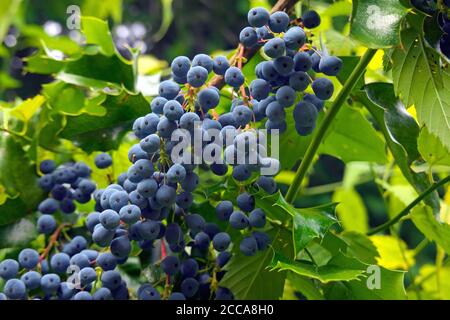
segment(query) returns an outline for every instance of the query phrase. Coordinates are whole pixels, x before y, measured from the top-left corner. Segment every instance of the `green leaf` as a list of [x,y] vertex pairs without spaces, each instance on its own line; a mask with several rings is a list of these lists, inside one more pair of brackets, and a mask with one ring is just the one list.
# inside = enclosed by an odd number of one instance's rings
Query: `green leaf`
[[409,250],[406,244],[403,240],[393,236],[383,235],[377,235],[369,237],[370,239],[377,249],[379,256],[377,260],[379,265],[389,269],[395,269],[408,270],[411,266],[415,264],[414,253],[412,250]]
[[80,113],[84,106],[85,100],[84,92],[80,88],[63,83],[65,82],[56,81],[44,86],[44,92],[53,110],[63,114],[76,115]]
[[[264,251],[250,257],[243,256],[241,253],[236,252],[229,263],[225,267],[227,271],[224,276],[219,285],[227,288],[231,290],[235,298],[241,300],[251,299],[258,300],[272,300],[279,299],[282,295],[287,272],[271,272],[266,268],[272,260],[273,254],[273,249],[269,248]],[[269,233],[272,240],[272,244],[276,251],[282,251],[285,244],[291,242],[289,233],[280,228],[276,228]]]
[[37,177],[34,166],[30,161],[22,147],[22,145],[11,136],[7,135],[0,135],[0,149],[2,152],[0,159],[0,182],[5,188],[8,195],[14,196],[14,199],[8,199],[4,204],[0,206],[0,225],[8,224],[17,220],[34,211],[41,199],[42,199],[43,193],[37,185]]
[[424,234],[427,239],[434,241],[448,254],[450,254],[450,225],[444,222],[438,221],[433,214],[431,209],[426,206],[417,206],[412,210],[410,215],[411,219],[418,229]]
[[324,296],[317,286],[315,285],[314,281],[306,277],[298,275],[298,274],[293,272],[289,272],[287,277],[289,282],[294,289],[299,292],[303,295],[309,300],[324,300]]
[[102,116],[98,116],[89,114],[82,114],[78,116],[66,116],[67,123],[60,135],[63,138],[71,140],[88,153],[98,150],[104,150],[117,149],[123,136],[130,130],[135,119],[148,113],[149,111],[149,104],[141,94],[133,95],[124,92],[118,96],[108,96],[102,105],[107,111],[106,115]]
[[62,72],[57,75],[57,78],[65,82],[90,88],[102,90],[108,87],[119,88],[123,87],[133,93],[135,89],[135,82],[132,62],[126,61],[120,58],[115,54],[109,57],[99,54],[95,55],[85,55],[76,60],[67,62]]
[[348,244],[347,253],[352,256],[355,257],[365,263],[370,264],[376,264],[377,260],[376,258],[380,256],[379,255],[377,248],[373,243],[366,235],[351,231],[349,232],[344,232],[339,236]]
[[89,0],[84,0],[82,5],[81,12],[85,15],[90,16],[94,16],[101,19],[106,19],[110,17],[117,23],[120,23],[122,19],[122,12],[123,0],[111,0],[107,1]]
[[293,218],[293,229],[294,251],[296,255],[301,251],[314,239],[318,238],[322,239],[329,230],[331,226],[338,222],[334,216],[336,204],[330,204],[328,205],[312,208],[299,208],[293,209],[297,212]]
[[20,248],[24,246],[37,237],[35,223],[27,219],[22,219],[14,223],[4,226],[0,226],[0,248]]
[[[439,53],[426,45],[422,35],[417,35],[416,29],[408,29],[402,32],[402,47],[394,50],[391,57],[393,64],[393,81],[395,90],[402,98],[407,107],[414,105],[416,109],[419,123],[426,126],[429,131],[440,139],[445,147],[450,149],[450,74],[448,69],[448,65],[441,67]],[[422,20],[417,23],[423,23]]]
[[370,48],[384,48],[394,46],[399,43],[400,27],[402,20],[407,15],[407,9],[403,7],[400,1],[396,0],[353,0],[353,9],[351,23],[351,36]]
[[404,277],[405,273],[400,271],[393,271],[380,267],[380,288],[369,289],[366,281],[351,281],[344,284],[350,292],[351,298],[355,300],[406,300],[406,293],[404,287]]
[[114,55],[115,51],[115,47],[112,38],[107,22],[101,20],[97,18],[91,17],[82,17],[82,31],[86,38],[86,42],[89,44],[94,44],[99,46],[100,52],[106,56],[110,56]]
[[418,145],[419,151],[423,158],[431,167],[438,166],[450,166],[450,150],[443,145],[440,139],[433,134],[429,133],[428,129],[425,127],[421,130],[418,141]]
[[[411,168],[411,164],[420,157],[417,145],[417,140],[419,133],[419,128],[415,120],[411,117],[402,103],[395,95],[393,85],[382,83],[373,83],[365,86],[365,94],[359,94],[358,98],[365,106],[373,116],[385,138],[387,144],[393,156],[403,175],[419,194],[425,190],[431,185],[428,176],[423,173],[416,173]],[[425,200],[428,205],[432,206],[435,212],[439,212],[439,199],[436,194],[432,194]]]
[[8,31],[8,29],[12,20],[15,16],[18,9],[19,9],[21,1],[23,0],[4,0],[0,2],[0,43],[3,43],[4,38]]
[[333,195],[332,201],[338,203],[336,210],[340,222],[345,230],[351,231],[355,231],[365,233],[368,231],[368,217],[366,208],[362,199],[358,192],[352,188],[338,188]]
[[174,16],[174,14],[172,8],[173,0],[161,0],[162,14],[161,24],[158,31],[154,34],[152,38],[153,42],[159,42],[166,34],[173,20]]
[[318,280],[323,283],[338,281],[347,281],[359,279],[363,276],[366,269],[365,265],[355,259],[350,258],[339,252],[324,266],[320,266],[318,267],[309,262],[296,261],[292,261],[280,255],[275,255],[271,265],[272,270],[277,270],[284,271],[289,270],[299,275]]
[[286,201],[280,191],[272,195],[268,195],[264,192],[261,191],[254,194],[256,206],[264,210],[269,218],[279,221],[286,221],[290,217],[295,213],[289,211],[291,207]]
[[[360,110],[347,106],[341,110],[334,121],[330,126],[329,132],[324,139],[319,151],[326,154],[332,155],[342,160],[347,163],[353,161],[363,161],[381,163],[387,163],[385,148],[385,143],[363,115]],[[348,126],[350,122],[352,125]]]

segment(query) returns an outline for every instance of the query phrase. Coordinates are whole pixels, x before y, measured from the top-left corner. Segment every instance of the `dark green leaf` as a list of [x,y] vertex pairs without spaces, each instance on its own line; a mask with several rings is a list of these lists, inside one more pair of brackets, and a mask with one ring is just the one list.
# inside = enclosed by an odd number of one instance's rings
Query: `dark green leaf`
[[384,48],[394,46],[399,44],[400,25],[402,20],[407,15],[407,9],[397,0],[353,0],[353,9],[351,23],[351,35],[369,48]]

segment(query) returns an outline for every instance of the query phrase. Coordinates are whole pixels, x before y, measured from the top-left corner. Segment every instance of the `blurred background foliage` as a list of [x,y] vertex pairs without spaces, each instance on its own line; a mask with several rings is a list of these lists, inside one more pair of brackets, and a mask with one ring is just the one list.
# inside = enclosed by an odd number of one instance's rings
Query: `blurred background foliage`
[[[3,124],[0,142],[0,237],[0,247],[15,251],[32,238],[27,222],[41,196],[32,186],[38,173],[36,163],[45,158],[53,158],[61,162],[73,159],[91,164],[96,153],[101,150],[109,151],[114,159],[110,174],[116,177],[128,167],[127,150],[135,142],[129,133],[133,119],[149,111],[148,102],[156,92],[160,79],[170,76],[169,62],[178,55],[192,56],[199,52],[229,54],[237,47],[239,31],[246,25],[246,16],[249,8],[256,6],[272,7],[274,0],[235,0],[219,1],[197,0],[60,0],[56,1],[2,0],[0,6],[0,120]],[[419,194],[404,177],[386,148],[386,142],[372,116],[356,101],[347,101],[350,106],[337,120],[308,181],[308,186],[297,200],[296,206],[307,207],[332,202],[340,202],[337,212],[343,231],[364,233],[401,211]],[[425,297],[449,298],[450,266],[442,266],[442,256],[409,219],[392,229],[390,235],[379,235],[370,237],[379,253],[378,263],[387,268],[411,271],[405,282],[419,284],[428,289]],[[366,48],[349,38],[352,2],[347,0],[305,1],[322,14],[322,25],[314,32],[321,37],[332,54],[348,57],[349,67],[352,58],[362,54]],[[100,52],[89,52],[92,48],[80,47],[81,34],[66,27],[68,16],[66,10],[69,5],[80,5],[82,15],[107,20],[118,54],[108,52],[107,28],[99,20],[91,19],[86,24],[92,26],[91,33],[85,32],[88,42],[100,46]],[[288,137],[282,141],[282,163],[285,169],[277,178],[282,190],[286,191],[292,180],[299,156],[305,151],[309,138]],[[383,51],[379,50],[366,73],[366,82],[391,82],[392,74],[383,70]],[[450,212],[450,192],[440,188],[439,193],[444,199],[440,214],[449,222]],[[107,184],[107,176],[94,170],[94,179],[101,187]],[[441,290],[437,292],[435,278],[440,274],[443,280]],[[92,64],[103,65],[104,69],[95,71],[89,70]],[[263,58],[257,56],[246,68],[251,68]],[[7,238],[18,230],[26,237]],[[286,290],[285,298],[295,298],[297,293]],[[448,172],[448,167],[436,168],[432,173]],[[359,135],[369,144],[355,143]],[[120,109],[125,100],[131,111]],[[99,121],[100,125],[91,131],[91,123]],[[416,117],[413,107],[408,109],[410,116]],[[299,14],[303,7],[298,4],[295,9]],[[0,251],[0,259],[10,251]],[[417,298],[411,288],[410,297]],[[135,54],[138,48],[142,52],[139,56]],[[29,178],[23,181],[24,171]],[[137,84],[133,81],[137,72]],[[350,118],[353,126],[347,126]],[[283,153],[287,148],[294,151]]]

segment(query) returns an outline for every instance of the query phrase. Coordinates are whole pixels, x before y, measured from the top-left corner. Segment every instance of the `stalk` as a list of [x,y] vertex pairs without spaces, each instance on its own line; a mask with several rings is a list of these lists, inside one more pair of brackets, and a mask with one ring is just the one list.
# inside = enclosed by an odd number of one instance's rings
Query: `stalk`
[[368,65],[376,53],[378,49],[368,49],[361,58],[358,64],[351,74],[326,115],[319,127],[303,158],[292,183],[286,195],[286,201],[291,204],[295,199],[301,188],[301,184],[307,173],[311,165],[315,155],[329,127],[358,81],[364,73]]

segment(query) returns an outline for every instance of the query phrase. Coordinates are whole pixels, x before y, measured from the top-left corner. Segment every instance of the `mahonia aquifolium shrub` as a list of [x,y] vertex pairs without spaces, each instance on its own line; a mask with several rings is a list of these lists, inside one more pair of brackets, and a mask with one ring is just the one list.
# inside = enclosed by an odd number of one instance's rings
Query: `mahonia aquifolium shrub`
[[[41,252],[28,248],[21,251],[17,260],[8,259],[0,262],[0,277],[6,281],[1,299],[29,299],[118,300],[134,298],[144,300],[173,299],[233,299],[233,293],[218,284],[225,273],[224,267],[232,257],[232,247],[237,247],[244,257],[267,249],[272,242],[266,231],[266,213],[255,205],[255,199],[250,190],[258,189],[267,194],[277,193],[277,186],[273,177],[279,170],[279,160],[268,157],[261,133],[257,134],[258,122],[272,134],[276,130],[282,133],[287,129],[286,114],[292,112],[298,135],[308,135],[315,129],[318,113],[333,94],[333,83],[327,78],[316,77],[320,72],[328,76],[337,76],[343,64],[339,58],[329,55],[326,49],[318,50],[309,41],[310,30],[320,25],[320,16],[314,11],[305,12],[301,19],[292,20],[284,11],[271,14],[263,8],[253,8],[248,13],[249,26],[243,29],[239,37],[243,48],[261,48],[269,60],[259,63],[255,68],[256,79],[247,84],[238,59],[234,66],[223,56],[213,58],[200,53],[191,60],[183,55],[172,61],[172,79],[161,82],[158,96],[151,101],[151,113],[134,121],[133,132],[140,141],[129,150],[128,157],[131,164],[127,172],[121,174],[116,182],[103,189],[96,189],[96,184],[90,179],[91,169],[82,162],[57,165],[51,160],[42,161],[39,168],[43,175],[39,181],[40,187],[48,193],[48,198],[40,203],[38,210],[41,214],[37,222],[38,231],[47,236],[47,246]],[[232,167],[231,176],[242,188],[236,199],[224,199],[216,204],[216,216],[242,235],[236,241],[216,224],[206,221],[202,214],[190,211],[194,200],[194,192],[200,181],[195,169],[199,166],[188,161],[174,161],[173,151],[177,144],[172,140],[175,133],[181,138],[191,139],[197,132],[203,139],[201,150],[217,145],[213,150],[223,160],[201,165],[217,176],[224,176]],[[143,251],[159,251],[159,258],[149,263],[152,270],[159,270],[161,275],[152,282],[142,284],[136,292],[132,292],[116,267],[126,262],[136,245]],[[71,226],[55,220],[55,213],[60,212],[69,215],[76,211],[76,203],[88,203],[93,197],[96,211],[88,214],[85,223],[87,237],[79,235],[70,239],[64,231]],[[218,88],[206,86],[211,73],[222,76],[236,96],[228,112],[217,114],[214,109],[221,102]],[[112,164],[112,158],[103,152],[94,159],[97,169],[108,169]],[[250,139],[256,139],[257,147],[239,155],[237,145],[249,145]],[[218,130],[220,142],[207,137],[210,129]],[[276,168],[272,173],[257,175],[258,170],[270,167]],[[186,155],[190,161],[198,155],[194,153]],[[310,85],[314,94],[303,93]],[[231,143],[224,142],[231,135]]]
[[442,31],[442,35],[439,42],[439,48],[443,55],[450,59],[450,0],[444,0],[440,8],[436,0],[412,0],[411,3],[417,9],[430,15],[438,14],[438,22],[440,27]]

